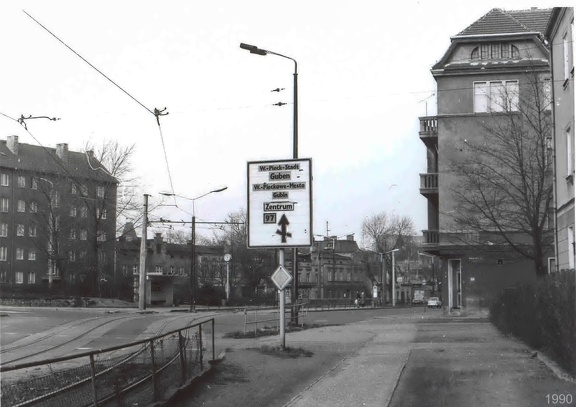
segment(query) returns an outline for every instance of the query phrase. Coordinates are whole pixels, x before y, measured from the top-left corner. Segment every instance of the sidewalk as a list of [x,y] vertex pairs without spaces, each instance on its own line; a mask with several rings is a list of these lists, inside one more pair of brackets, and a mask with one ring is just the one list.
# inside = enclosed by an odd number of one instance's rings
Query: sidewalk
[[[545,394],[570,394],[576,400],[576,384],[560,378],[551,370],[527,347],[518,341],[502,335],[481,314],[465,317],[442,315],[441,311],[434,310],[409,316],[384,316],[353,324],[325,327],[286,334],[286,347],[301,348],[314,352],[311,358],[287,359],[264,355],[256,350],[265,345],[279,346],[279,336],[245,340],[219,339],[218,348],[227,350],[225,360],[213,376],[193,389],[186,401],[168,405],[176,407],[190,404],[217,407],[233,405],[301,407],[316,406],[457,406],[466,405],[474,407],[546,405]],[[473,394],[474,400],[466,398]]]

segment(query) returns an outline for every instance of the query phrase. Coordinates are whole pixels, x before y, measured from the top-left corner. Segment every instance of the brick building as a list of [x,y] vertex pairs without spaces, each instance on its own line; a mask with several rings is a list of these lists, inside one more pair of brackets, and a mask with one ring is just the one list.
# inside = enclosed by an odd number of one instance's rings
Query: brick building
[[105,295],[114,274],[114,262],[116,227],[116,200],[117,180],[96,160],[91,152],[69,152],[67,144],[59,144],[54,148],[19,143],[17,136],[10,136],[5,140],[0,140],[0,288],[4,297],[10,292],[32,292],[41,293],[47,290],[79,295]]

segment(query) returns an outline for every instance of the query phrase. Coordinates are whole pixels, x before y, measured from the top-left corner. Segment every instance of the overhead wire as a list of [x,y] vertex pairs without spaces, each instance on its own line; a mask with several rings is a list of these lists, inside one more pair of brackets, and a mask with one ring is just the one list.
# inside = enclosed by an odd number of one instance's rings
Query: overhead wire
[[77,52],[36,19],[24,10],[22,10],[25,14],[51,35],[62,44],[96,71],[134,101],[155,117],[158,125],[161,142],[164,153],[171,190],[174,194],[174,189],[166,151],[164,139],[160,122],[160,116],[164,116],[170,114],[166,112],[166,108],[160,110],[156,108],[152,110],[147,107],[117,83]]

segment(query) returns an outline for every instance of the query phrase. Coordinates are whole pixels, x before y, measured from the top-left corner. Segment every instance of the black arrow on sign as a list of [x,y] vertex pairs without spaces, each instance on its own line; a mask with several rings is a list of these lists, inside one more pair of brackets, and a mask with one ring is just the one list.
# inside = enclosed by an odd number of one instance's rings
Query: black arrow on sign
[[281,226],[281,229],[276,231],[276,234],[281,235],[282,239],[281,240],[282,243],[286,243],[286,237],[292,237],[291,233],[287,232],[287,225],[289,225],[289,222],[285,214],[283,214],[278,224],[279,225]]

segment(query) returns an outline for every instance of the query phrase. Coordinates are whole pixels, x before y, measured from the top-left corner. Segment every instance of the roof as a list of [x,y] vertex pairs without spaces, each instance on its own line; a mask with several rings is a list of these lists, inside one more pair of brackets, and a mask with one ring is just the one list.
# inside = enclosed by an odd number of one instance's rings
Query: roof
[[32,145],[23,143],[18,143],[18,155],[14,154],[7,146],[7,140],[0,140],[0,168],[8,168],[36,172],[44,174],[66,174],[72,177],[96,180],[102,182],[119,183],[116,179],[108,173],[104,166],[97,160],[93,157],[89,157],[88,153],[76,152],[68,150],[68,159],[66,163],[57,156],[55,148]]
[[458,34],[457,37],[464,36],[491,35],[497,34],[528,33],[545,33],[552,9],[507,10],[495,8],[473,23]]

